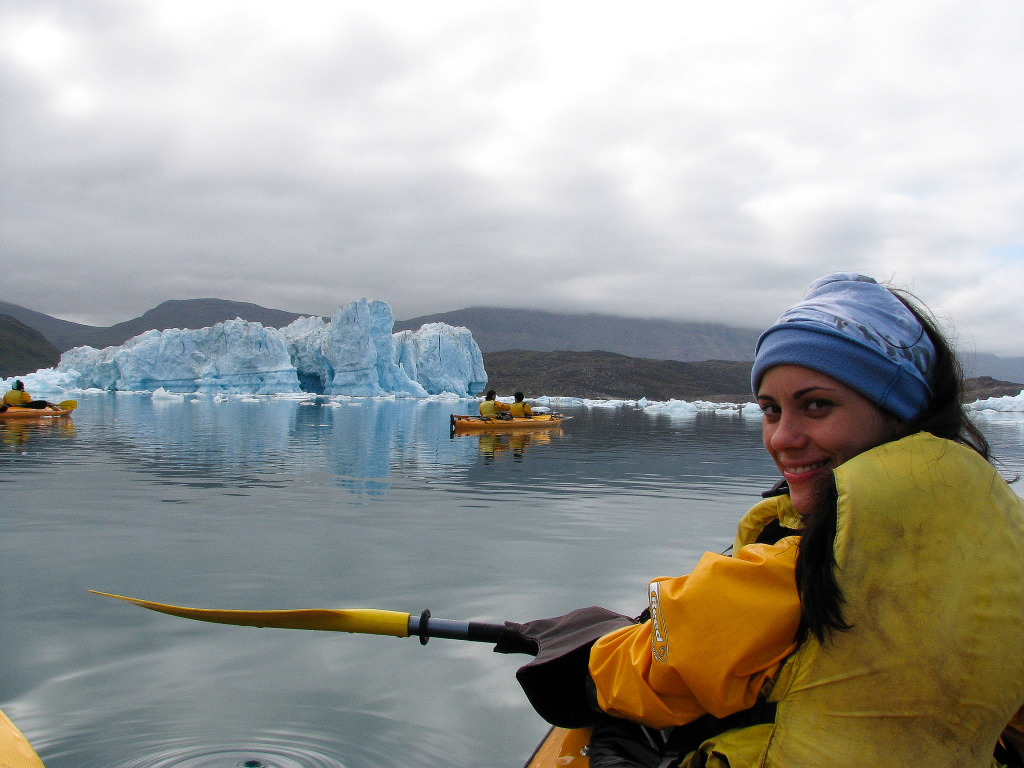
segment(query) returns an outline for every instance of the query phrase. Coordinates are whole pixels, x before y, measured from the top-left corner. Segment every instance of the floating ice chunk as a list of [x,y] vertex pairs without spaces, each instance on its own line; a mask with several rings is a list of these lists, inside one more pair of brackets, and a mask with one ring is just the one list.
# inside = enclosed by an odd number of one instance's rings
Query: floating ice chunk
[[73,372],[59,372],[52,368],[48,368],[24,375],[7,378],[0,378],[0,392],[5,392],[13,387],[14,381],[19,380],[23,383],[24,387],[34,398],[43,399],[45,395],[58,394],[71,390],[81,390],[80,380],[77,374]]
[[645,413],[653,416],[662,415],[672,418],[687,418],[696,416],[699,411],[698,407],[693,403],[683,400],[672,399],[666,402],[658,402],[650,403],[643,409]]
[[185,401],[185,396],[183,393],[171,392],[159,386],[151,395],[152,399],[156,401]]
[[756,403],[744,403],[740,405],[741,411],[741,415],[745,418],[752,418],[761,419],[763,412],[760,406]]
[[1024,389],[1020,394],[1013,396],[994,397],[976,401],[967,405],[967,409],[974,411],[1020,412],[1024,412]]

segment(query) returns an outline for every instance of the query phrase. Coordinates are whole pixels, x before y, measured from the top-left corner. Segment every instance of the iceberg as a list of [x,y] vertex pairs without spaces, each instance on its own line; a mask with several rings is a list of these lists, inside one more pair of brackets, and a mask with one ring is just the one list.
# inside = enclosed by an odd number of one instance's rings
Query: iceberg
[[236,318],[207,328],[151,330],[129,340],[124,345],[97,350],[89,346],[75,348],[63,354],[57,368],[58,372],[77,372],[82,386],[110,390],[155,390],[161,388],[176,392],[272,394],[300,391],[298,378],[282,334],[261,324]]
[[214,395],[237,394],[291,394],[309,392],[357,397],[474,397],[488,380],[480,350],[468,329],[436,322],[416,330],[393,333],[394,315],[386,302],[361,299],[336,311],[329,322],[319,317],[302,317],[280,330],[238,318],[201,329],[150,330],[119,345],[102,349],[77,347],[64,353],[57,367],[22,376],[27,388],[48,392],[87,389],[114,391],[157,391]]
[[403,370],[430,394],[452,393],[465,396],[471,396],[482,391],[486,385],[487,377],[481,352],[468,328],[451,326],[444,323],[428,323],[415,331],[407,330],[394,334],[392,357],[394,364]]
[[282,329],[303,389],[334,395],[364,396],[400,395],[417,397],[446,394],[471,398],[484,388],[487,378],[481,351],[467,328],[438,323],[425,324],[418,330],[393,333],[394,317],[390,307],[385,302],[362,299],[334,312],[329,323],[320,318],[301,318]]
[[992,397],[976,401],[967,405],[967,410],[978,412],[992,412],[1015,413],[1024,412],[1024,389],[1018,395],[1012,396]]
[[393,335],[394,317],[389,306],[385,302],[362,299],[334,312],[331,322],[331,329],[328,341],[328,359],[333,363],[333,377],[324,389],[327,394],[344,394],[354,396],[378,396],[388,394],[416,396],[422,397],[428,394],[425,388],[411,378],[405,370],[393,362]]

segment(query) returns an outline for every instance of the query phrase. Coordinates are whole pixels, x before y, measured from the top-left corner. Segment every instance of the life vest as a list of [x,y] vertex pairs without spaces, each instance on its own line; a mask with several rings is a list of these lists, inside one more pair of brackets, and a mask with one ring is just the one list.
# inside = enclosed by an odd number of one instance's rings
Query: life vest
[[510,412],[512,416],[521,418],[528,415],[532,416],[532,407],[529,413],[525,412],[530,406],[524,402],[516,402],[510,405]]
[[2,403],[9,406],[18,406],[32,401],[31,396],[23,390],[11,389],[3,395]]
[[[834,471],[839,495],[836,543],[837,580],[845,598],[842,614],[852,629],[836,633],[823,645],[810,636],[783,665],[768,699],[778,703],[775,723],[733,730],[706,742],[682,764],[686,766],[801,768],[812,766],[847,768],[884,765],[989,768],[998,736],[1024,701],[1024,504],[987,461],[968,447],[921,433],[862,453]],[[739,543],[748,543],[774,504],[757,505],[740,526]]]
[[481,416],[487,418],[498,418],[500,412],[510,410],[510,405],[494,400],[483,400],[479,406],[479,411]]

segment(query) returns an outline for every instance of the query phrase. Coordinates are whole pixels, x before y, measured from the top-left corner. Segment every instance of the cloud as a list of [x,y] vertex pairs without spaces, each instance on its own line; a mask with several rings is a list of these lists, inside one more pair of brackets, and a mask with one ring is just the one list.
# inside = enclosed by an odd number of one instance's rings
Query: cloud
[[5,129],[0,164],[0,254],[34,276],[5,288],[0,298],[53,314],[103,325],[129,318],[169,298],[216,296],[320,315],[361,296],[387,300],[400,318],[480,304],[711,320],[751,326],[767,324],[822,273],[853,269],[915,287],[923,300],[955,306],[957,326],[983,350],[1024,355],[1015,331],[1024,318],[1017,270],[1024,239],[1022,220],[1024,9],[991,0],[971,5],[915,0],[897,6],[862,0],[824,6],[804,0],[775,7],[746,0],[698,8],[663,1],[628,9],[603,9],[579,2],[377,3],[360,8],[323,2],[105,3],[101,2],[0,3],[0,91]]

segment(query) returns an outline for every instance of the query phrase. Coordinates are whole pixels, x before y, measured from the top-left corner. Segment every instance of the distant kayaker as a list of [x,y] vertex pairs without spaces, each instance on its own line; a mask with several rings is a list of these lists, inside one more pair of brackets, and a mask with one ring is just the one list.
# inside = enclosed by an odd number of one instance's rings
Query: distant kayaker
[[479,404],[479,412],[482,417],[499,419],[504,417],[500,414],[510,411],[511,406],[496,399],[496,391],[492,389],[486,392],[485,399]]
[[[1024,504],[989,462],[989,445],[961,405],[962,375],[955,353],[925,308],[869,278],[840,272],[820,279],[758,339],[750,383],[763,412],[763,442],[783,478],[741,521],[731,556],[706,552],[690,575],[653,579],[648,588],[648,609],[637,620],[595,608],[522,625],[509,624],[508,651],[532,647],[540,654],[516,674],[538,712],[557,725],[595,725],[589,752],[592,767],[658,765],[674,752],[672,766],[744,768],[759,766],[854,768],[885,765],[990,768],[994,760],[1018,767],[1024,693]],[[670,531],[657,526],[648,535],[664,541]]]
[[23,383],[19,380],[15,380],[10,390],[4,394],[2,401],[4,405],[13,406],[21,406],[33,401],[28,392],[25,391]]
[[513,417],[521,418],[533,416],[533,411],[530,405],[524,402],[524,393],[520,391],[514,392],[514,402],[510,407],[510,412]]
[[3,407],[14,406],[42,409],[50,405],[47,401],[35,401],[27,391],[25,391],[23,382],[19,380],[15,380],[11,390],[5,393],[1,402]]

